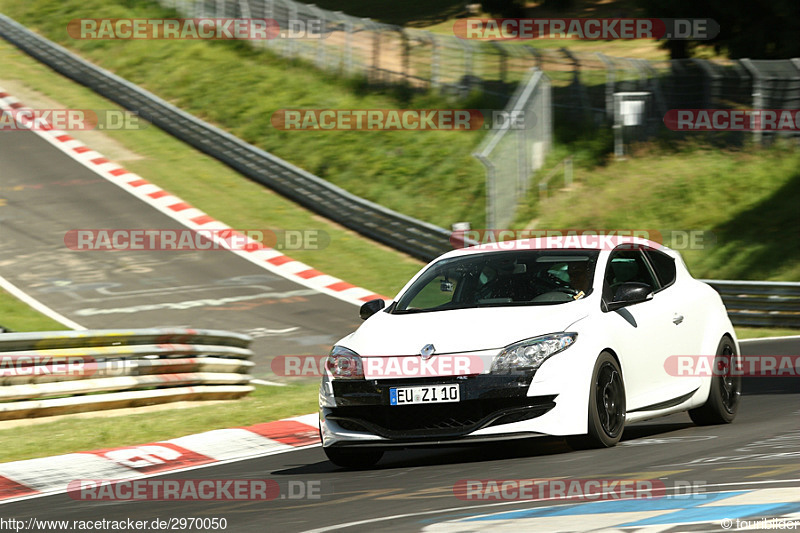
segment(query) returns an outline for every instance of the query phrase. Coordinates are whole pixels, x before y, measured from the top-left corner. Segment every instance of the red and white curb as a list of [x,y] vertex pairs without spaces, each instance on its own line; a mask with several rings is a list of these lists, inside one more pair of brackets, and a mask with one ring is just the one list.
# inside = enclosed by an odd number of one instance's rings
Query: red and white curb
[[[55,129],[38,119],[40,126],[30,130],[72,158],[107,180],[127,191],[156,209],[191,229],[214,230],[233,230],[226,225],[134,173],[109,160],[63,131]],[[243,248],[230,251],[261,267],[296,283],[353,304],[360,305],[367,301],[378,298],[389,299],[366,289],[361,288],[321,272],[274,249],[266,246],[239,233],[231,231],[238,241],[247,243]],[[0,87],[0,109],[25,110],[29,109]],[[224,240],[219,241],[224,247]]]
[[0,502],[67,492],[70,481],[86,479],[126,480],[153,476],[172,471],[188,470],[204,466],[285,452],[300,448],[319,444],[317,413],[241,428],[222,429],[149,444],[91,451],[0,464]]

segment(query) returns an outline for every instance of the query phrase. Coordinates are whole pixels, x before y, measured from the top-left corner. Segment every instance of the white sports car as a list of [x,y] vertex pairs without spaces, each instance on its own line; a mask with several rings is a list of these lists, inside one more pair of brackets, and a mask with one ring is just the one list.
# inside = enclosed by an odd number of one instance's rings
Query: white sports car
[[334,464],[347,467],[371,466],[390,448],[505,439],[543,435],[566,436],[573,446],[613,446],[618,442],[626,424],[687,410],[697,424],[728,423],[734,419],[740,399],[741,379],[724,375],[684,377],[669,371],[668,357],[682,355],[718,355],[729,360],[739,354],[736,336],[720,297],[711,287],[692,278],[677,252],[643,238],[608,237],[544,238],[487,244],[445,253],[422,269],[387,307],[382,299],[365,303],[360,310],[365,322],[358,330],[340,340],[330,352],[319,392],[321,436],[325,453]]

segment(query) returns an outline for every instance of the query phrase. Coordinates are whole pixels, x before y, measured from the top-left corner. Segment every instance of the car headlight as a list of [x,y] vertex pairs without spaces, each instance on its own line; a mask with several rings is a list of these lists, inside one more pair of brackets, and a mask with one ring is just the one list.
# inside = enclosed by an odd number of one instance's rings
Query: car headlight
[[574,343],[578,335],[575,331],[566,333],[556,333],[527,339],[510,345],[504,348],[493,360],[491,372],[499,373],[522,370],[533,370],[537,368],[549,357],[566,349]]
[[364,374],[362,359],[358,354],[351,350],[342,346],[335,345],[332,349],[326,361],[326,368],[333,379],[364,379]]

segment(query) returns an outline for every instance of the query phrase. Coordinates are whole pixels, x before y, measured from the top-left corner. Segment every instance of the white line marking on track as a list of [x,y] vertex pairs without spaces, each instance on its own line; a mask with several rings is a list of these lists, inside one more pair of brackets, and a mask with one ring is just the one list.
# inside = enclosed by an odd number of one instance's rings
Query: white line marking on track
[[739,340],[739,344],[744,343],[760,341],[769,340],[797,339],[800,339],[800,335],[792,335],[790,336],[781,336],[765,337],[755,338],[743,339]]
[[[519,501],[506,501],[493,503],[459,507],[453,507],[445,509],[408,513],[338,524],[310,530],[308,530],[304,533],[322,533],[347,528],[387,521],[418,516],[427,516],[444,513],[458,512],[462,512],[466,510],[505,506],[524,503]],[[760,485],[782,483],[800,483],[800,479],[792,479],[788,480],[769,480],[753,482],[738,482],[702,485],[695,488],[702,489],[716,487],[720,487],[746,485]],[[530,500],[531,503],[536,502],[562,502],[563,504],[588,503],[593,502],[578,502],[566,500],[548,499]],[[711,494],[702,490],[690,493],[681,493],[681,495],[698,494]],[[735,492],[735,489],[717,491],[718,493],[731,492]],[[485,515],[490,515],[493,513],[478,513],[474,516]],[[621,497],[620,501],[625,499]]]
[[251,378],[250,383],[259,385],[272,386],[278,386],[282,387],[287,385],[288,384],[258,379],[252,379]]
[[37,311],[73,330],[86,330],[87,328],[67,318],[34,298],[23,291],[1,276],[0,277],[0,287],[10,294],[28,305]]

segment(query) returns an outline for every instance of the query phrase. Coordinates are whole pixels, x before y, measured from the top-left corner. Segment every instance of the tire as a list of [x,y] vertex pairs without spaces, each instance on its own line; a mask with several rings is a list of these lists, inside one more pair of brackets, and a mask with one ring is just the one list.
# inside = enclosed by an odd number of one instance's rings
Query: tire
[[[689,415],[694,423],[701,426],[731,423],[736,416],[740,401],[742,376],[713,376],[708,398],[705,404],[698,408],[689,410]],[[718,346],[716,356],[726,358],[727,369],[731,367],[731,360],[737,356],[735,345],[729,337],[723,337]],[[716,361],[713,368],[717,368]]]
[[332,447],[322,448],[328,459],[334,464],[340,467],[355,469],[372,467],[382,458],[384,451],[380,449],[372,448],[362,448],[358,447],[350,448]]
[[620,368],[615,358],[609,352],[602,352],[596,361],[592,376],[588,412],[588,434],[580,436],[568,437],[566,442],[574,449],[582,449],[612,447],[616,445],[621,438],[624,429],[626,417],[625,388]]

